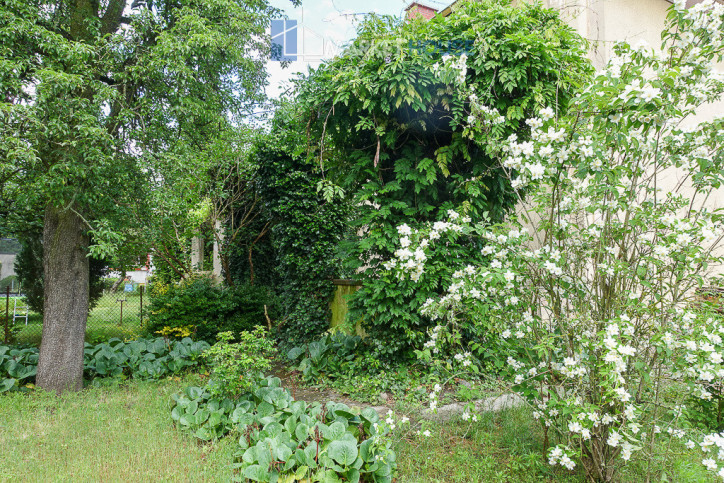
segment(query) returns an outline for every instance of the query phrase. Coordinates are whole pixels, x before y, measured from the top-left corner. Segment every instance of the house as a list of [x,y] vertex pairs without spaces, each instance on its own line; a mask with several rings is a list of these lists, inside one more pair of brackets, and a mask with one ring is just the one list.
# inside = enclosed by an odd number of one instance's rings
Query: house
[[406,18],[415,18],[422,17],[429,20],[433,17],[438,13],[437,9],[428,5],[416,1],[413,2],[405,8]]
[[[590,42],[589,58],[596,69],[602,69],[611,57],[613,45],[617,42],[625,41],[634,46],[643,40],[655,49],[661,46],[661,33],[664,29],[668,10],[673,4],[673,0],[543,0],[544,6],[560,11],[560,18],[574,29],[584,38]],[[699,107],[696,115],[684,121],[683,125],[693,125],[700,122],[710,120],[724,113],[724,99]],[[708,206],[712,209],[724,208],[724,189],[721,194],[710,199]],[[463,0],[457,0],[436,13],[443,16],[454,15],[456,5]],[[414,1],[407,9],[409,17],[410,12],[423,12],[423,5]],[[681,181],[680,176],[674,174],[670,180],[672,188]],[[704,0],[687,0],[686,7],[692,7]],[[724,71],[724,64],[720,63],[717,68]],[[513,4],[522,2],[528,0],[513,0]],[[723,4],[724,0],[714,0]]]
[[16,240],[7,238],[0,238],[0,281],[5,280],[5,279],[16,275],[14,267],[16,257],[20,250],[20,246]]

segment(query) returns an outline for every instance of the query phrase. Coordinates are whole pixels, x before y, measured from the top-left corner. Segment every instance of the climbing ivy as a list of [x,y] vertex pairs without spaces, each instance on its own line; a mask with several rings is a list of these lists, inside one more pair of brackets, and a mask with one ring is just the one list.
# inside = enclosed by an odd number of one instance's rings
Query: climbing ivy
[[311,166],[298,157],[290,154],[280,146],[258,146],[259,176],[265,208],[272,222],[271,243],[275,253],[278,284],[277,293],[281,296],[285,320],[279,328],[279,335],[285,344],[294,345],[314,338],[329,328],[329,305],[334,289],[332,279],[340,276],[340,262],[337,253],[340,240],[345,234],[349,224],[347,214],[349,210],[344,200],[325,200],[322,194],[317,191],[318,180]]

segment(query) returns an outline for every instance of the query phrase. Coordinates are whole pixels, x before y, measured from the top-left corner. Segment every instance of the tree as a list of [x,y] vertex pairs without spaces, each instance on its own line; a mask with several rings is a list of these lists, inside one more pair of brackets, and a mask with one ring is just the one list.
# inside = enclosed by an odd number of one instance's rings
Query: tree
[[[15,260],[15,270],[19,284],[23,287],[23,293],[29,309],[40,314],[44,314],[44,284],[43,261],[43,246],[41,232],[37,230],[25,233],[20,239],[21,249]],[[89,268],[89,311],[95,307],[103,293],[103,277],[107,274],[108,266],[106,260],[91,255],[88,260]]]
[[191,177],[199,157],[216,134],[239,122],[246,111],[262,100],[265,82],[264,57],[269,47],[265,34],[269,16],[277,12],[264,0],[169,1],[145,0],[78,0],[67,2],[2,0],[0,8],[0,197],[14,201],[4,220],[18,225],[42,218],[45,295],[43,331],[37,379],[37,386],[58,392],[82,388],[83,344],[88,307],[88,261],[90,233],[95,237],[94,253],[108,255],[123,242],[123,227],[132,226],[134,214],[143,211],[136,203],[154,190],[163,189],[168,173],[183,170]]

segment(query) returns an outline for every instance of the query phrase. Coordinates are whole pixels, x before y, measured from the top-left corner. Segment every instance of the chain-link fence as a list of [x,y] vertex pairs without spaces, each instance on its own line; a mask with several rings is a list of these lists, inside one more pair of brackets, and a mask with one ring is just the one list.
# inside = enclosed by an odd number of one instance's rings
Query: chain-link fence
[[[86,330],[86,341],[96,343],[115,337],[126,339],[137,337],[141,331],[145,319],[144,306],[147,302],[143,286],[133,286],[129,284],[119,292],[112,292],[108,290],[103,293],[89,313]],[[19,344],[39,345],[42,337],[42,315],[29,309],[22,293],[13,293],[8,286],[2,295],[2,306],[0,306],[0,316],[5,316],[0,320],[3,325],[2,339],[7,343],[13,341]]]

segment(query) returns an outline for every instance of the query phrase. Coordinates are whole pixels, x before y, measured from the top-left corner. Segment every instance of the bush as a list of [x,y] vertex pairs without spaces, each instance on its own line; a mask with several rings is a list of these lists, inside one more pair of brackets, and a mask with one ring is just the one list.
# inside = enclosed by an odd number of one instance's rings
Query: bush
[[242,393],[250,391],[257,376],[271,366],[269,358],[275,351],[272,342],[267,338],[263,328],[258,326],[252,331],[245,331],[240,333],[239,342],[235,344],[231,343],[234,337],[232,332],[222,332],[217,335],[219,341],[203,354],[212,370],[209,388],[211,395],[236,399]]
[[505,115],[494,126],[495,136],[527,135],[523,120],[542,105],[550,104],[563,111],[574,93],[574,86],[592,70],[585,58],[585,42],[552,11],[530,1],[513,8],[507,1],[456,2],[454,14],[429,21],[396,21],[372,16],[360,25],[357,37],[346,51],[313,72],[299,84],[298,102],[305,108],[306,130],[321,139],[318,156],[355,205],[354,227],[364,234],[345,247],[349,254],[346,267],[365,283],[349,300],[350,320],[363,320],[363,328],[376,342],[376,356],[389,360],[414,358],[413,350],[424,342],[426,330],[434,324],[418,310],[427,299],[439,297],[455,271],[479,262],[480,246],[470,242],[453,245],[425,266],[427,271],[418,284],[384,278],[383,267],[406,237],[395,228],[405,222],[412,227],[442,219],[448,210],[466,204],[466,214],[476,221],[501,219],[513,209],[518,197],[494,158],[495,142],[474,143],[470,136],[485,109],[495,108]]
[[149,335],[155,335],[173,328],[191,328],[194,338],[214,342],[219,332],[230,331],[236,333],[246,330],[251,330],[257,325],[266,324],[265,305],[270,318],[276,318],[278,304],[273,294],[266,287],[246,285],[231,287],[216,285],[209,278],[196,278],[169,285],[156,284],[152,287],[149,308],[149,319],[143,331]]

